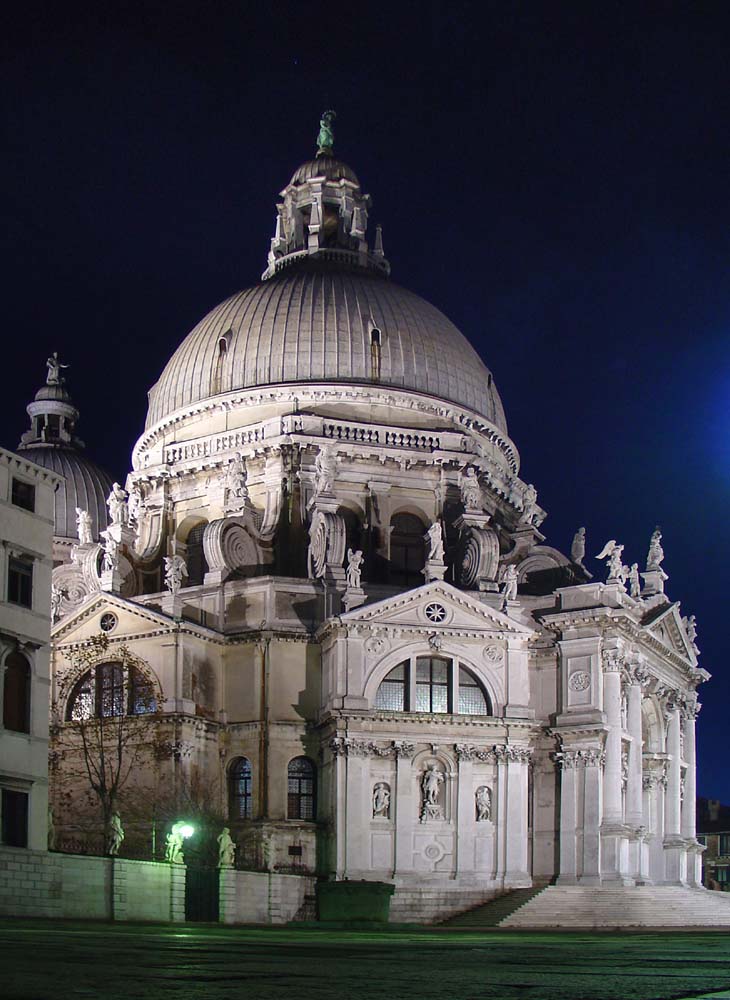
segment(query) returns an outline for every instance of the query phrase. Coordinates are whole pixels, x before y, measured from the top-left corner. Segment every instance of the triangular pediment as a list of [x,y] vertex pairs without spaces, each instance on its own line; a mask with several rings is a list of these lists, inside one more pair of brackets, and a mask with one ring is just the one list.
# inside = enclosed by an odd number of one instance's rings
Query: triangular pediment
[[403,593],[353,610],[340,616],[341,623],[351,625],[359,624],[378,626],[416,627],[435,630],[462,630],[509,633],[527,638],[534,634],[534,630],[500,611],[445,582],[435,581]]
[[51,640],[57,644],[80,641],[102,632],[101,622],[104,615],[113,614],[116,622],[108,634],[116,639],[123,637],[161,631],[168,631],[175,627],[175,619],[157,610],[104,591],[99,591],[90,595],[78,608],[63,619],[51,632]]
[[685,660],[693,666],[697,665],[697,655],[693,645],[688,636],[686,627],[682,619],[679,602],[652,609],[645,617],[643,623],[652,636]]

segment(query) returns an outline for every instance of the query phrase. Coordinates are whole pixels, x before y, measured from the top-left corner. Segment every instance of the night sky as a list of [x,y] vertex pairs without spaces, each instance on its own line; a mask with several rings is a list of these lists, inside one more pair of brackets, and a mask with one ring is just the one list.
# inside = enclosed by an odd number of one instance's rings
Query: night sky
[[[92,456],[122,481],[146,413],[146,393],[173,351],[200,318],[228,295],[257,281],[265,265],[277,195],[299,163],[313,155],[321,110],[337,109],[335,152],[352,165],[375,202],[371,222],[381,222],[394,280],[433,301],[467,335],[495,375],[526,480],[538,485],[548,543],[568,551],[575,528],[586,525],[590,557],[611,537],[625,543],[626,561],[644,564],[650,533],[662,525],[669,596],[698,618],[701,661],[714,679],[701,689],[699,793],[730,802],[726,741],[730,680],[725,654],[730,436],[730,174],[730,7],[724,3],[509,3],[247,4],[25,5],[1,26],[3,351],[2,444],[13,449],[26,425],[25,406],[45,378],[45,358],[56,349],[69,364],[68,385],[82,413],[80,431]],[[603,579],[602,565],[589,558],[588,567]]]

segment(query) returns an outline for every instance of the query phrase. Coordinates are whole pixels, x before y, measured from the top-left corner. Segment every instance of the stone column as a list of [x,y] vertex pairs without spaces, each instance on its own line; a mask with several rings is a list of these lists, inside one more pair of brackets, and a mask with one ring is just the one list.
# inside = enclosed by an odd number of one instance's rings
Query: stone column
[[671,884],[684,884],[686,880],[686,858],[685,843],[681,834],[681,741],[680,728],[681,724],[679,708],[675,700],[671,697],[667,704],[668,727],[667,736],[667,750],[668,756],[667,785],[665,803],[665,833],[664,842],[665,864],[665,881]]
[[681,807],[681,832],[683,837],[694,841],[696,833],[696,762],[695,705],[688,705],[682,713],[684,737],[684,760],[686,764],[684,790],[684,795]]
[[507,809],[506,818],[505,885],[514,887],[531,885],[531,876],[528,870],[528,765],[531,753],[529,748],[508,746],[503,748],[496,748],[497,753],[503,749],[507,760],[506,775],[507,784],[506,805]]
[[416,816],[416,789],[411,758],[414,752],[414,745],[397,741],[395,746],[396,764],[395,811],[395,874],[413,872],[413,833]]
[[604,760],[603,751],[597,748],[589,748],[581,750],[584,780],[583,823],[583,847],[582,870],[579,880],[581,884],[601,884],[601,844],[600,827],[602,811],[602,767]]
[[671,703],[668,715],[667,751],[669,757],[667,775],[667,788],[665,810],[665,837],[678,837],[681,831],[680,820],[681,813],[680,800],[681,783],[680,716],[679,709],[675,704]]
[[359,878],[370,866],[369,838],[371,813],[370,809],[368,748],[365,742],[352,740],[348,743],[346,758],[346,835],[345,876]]
[[497,765],[497,775],[495,789],[496,804],[494,802],[496,821],[496,834],[495,843],[496,847],[495,868],[496,879],[504,884],[507,870],[507,858],[506,854],[508,830],[508,790],[507,763],[505,754],[497,751],[505,751],[504,747],[495,747],[495,754]]
[[603,687],[604,709],[608,729],[605,746],[604,791],[604,802],[603,821],[608,824],[621,824],[623,819],[622,807],[621,710],[621,664],[618,658],[605,658],[603,669]]
[[683,710],[684,734],[684,757],[686,765],[684,791],[681,816],[681,831],[687,845],[687,880],[692,885],[701,886],[701,867],[702,849],[696,841],[696,744],[695,721],[699,706],[695,703],[688,703]]
[[473,747],[457,744],[456,751],[458,762],[458,782],[456,828],[456,867],[457,875],[467,875],[473,873],[475,866],[475,838],[476,810],[474,797],[473,757],[474,751]]
[[607,731],[605,743],[605,765],[603,773],[603,813],[601,819],[601,840],[603,868],[602,874],[609,879],[620,879],[622,872],[622,847],[625,836],[623,821],[622,788],[622,745],[621,684],[623,663],[614,649],[603,652],[603,707],[606,719]]
[[626,824],[635,827],[646,825],[643,818],[642,791],[642,717],[641,713],[642,695],[641,685],[637,677],[633,675],[628,686],[628,730],[631,737],[631,743],[629,749],[629,764],[626,797]]
[[577,880],[577,840],[576,836],[577,824],[577,759],[574,751],[563,751],[556,754],[556,761],[560,769],[560,817],[559,840],[559,884],[575,884]]

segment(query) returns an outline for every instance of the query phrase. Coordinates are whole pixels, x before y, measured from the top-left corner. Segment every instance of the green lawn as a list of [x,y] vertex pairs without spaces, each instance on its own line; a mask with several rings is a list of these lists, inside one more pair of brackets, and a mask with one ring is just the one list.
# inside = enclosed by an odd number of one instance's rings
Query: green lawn
[[414,931],[376,933],[290,929],[232,929],[195,925],[155,926],[9,921],[0,921],[3,1000],[52,1000],[102,996],[106,1000],[142,1000],[171,997],[188,1000],[321,998],[325,1000],[401,1000],[490,1000],[524,998],[543,1000],[606,1000],[629,998],[640,1000],[730,996],[730,935],[723,933],[597,934]]

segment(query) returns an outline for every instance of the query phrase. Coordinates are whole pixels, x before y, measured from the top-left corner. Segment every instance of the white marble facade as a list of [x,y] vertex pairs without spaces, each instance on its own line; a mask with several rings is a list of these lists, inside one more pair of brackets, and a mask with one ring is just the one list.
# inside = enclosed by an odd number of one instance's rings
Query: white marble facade
[[[196,778],[232,810],[229,823],[243,866],[395,881],[399,887],[491,891],[556,878],[562,883],[699,883],[699,850],[694,831],[696,687],[709,675],[697,666],[694,626],[664,593],[663,551],[651,550],[639,592],[614,541],[605,584],[594,581],[584,565],[585,533],[576,536],[570,558],[546,542],[536,489],[519,477],[519,460],[491,374],[453,325],[424,301],[390,283],[380,231],[371,249],[365,235],[371,203],[351,170],[326,151],[298,170],[282,195],[265,281],[212,311],[184,341],[151,391],[149,423],[135,447],[125,493],[111,498],[107,541],[81,541],[61,568],[66,596],[53,644],[54,712],[63,726],[82,676],[74,654],[103,627],[109,640],[102,664],[124,643],[156,697],[159,752],[135,778],[141,790]],[[309,760],[315,794],[289,771],[297,757]],[[245,795],[231,798],[233,773],[246,775]]]

